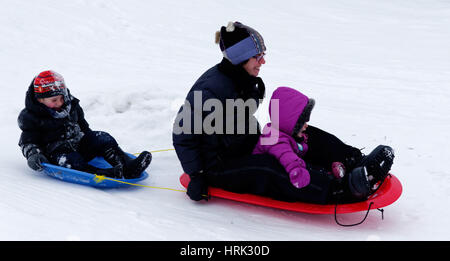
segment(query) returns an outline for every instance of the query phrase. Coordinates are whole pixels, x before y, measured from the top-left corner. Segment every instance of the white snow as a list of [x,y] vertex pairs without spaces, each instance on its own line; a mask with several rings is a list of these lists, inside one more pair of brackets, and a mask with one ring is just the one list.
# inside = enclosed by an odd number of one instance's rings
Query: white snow
[[[380,1],[334,0],[313,1],[303,0],[255,1],[219,0],[215,1],[199,0],[186,1],[90,0],[59,1],[55,0],[2,0],[0,11],[0,83],[1,141],[0,164],[0,240],[294,240],[450,240],[450,169],[448,165],[450,141],[450,2],[436,0]],[[260,74],[267,87],[266,100],[257,113],[262,125],[268,121],[268,99],[276,86],[291,86],[316,99],[316,105],[310,123],[336,135],[346,142],[369,152],[379,144],[386,144],[395,148],[396,156],[392,171],[403,183],[403,194],[397,202],[385,208],[384,221],[378,211],[372,211],[364,224],[346,229],[336,225],[333,215],[313,215],[283,211],[217,199],[204,203],[193,202],[182,192],[138,187],[104,190],[63,182],[29,169],[17,145],[20,134],[16,119],[24,104],[25,92],[32,78],[41,71],[51,69],[62,74],[72,94],[79,98],[92,129],[110,132],[125,150],[132,153],[172,148],[171,133],[173,119],[189,88],[204,71],[220,61],[221,53],[214,41],[214,32],[235,19],[256,29],[263,35],[268,49],[265,63]],[[183,189],[177,180],[182,170],[174,151],[156,152],[148,172],[150,176],[142,185]],[[339,215],[342,223],[358,222],[364,213]]]

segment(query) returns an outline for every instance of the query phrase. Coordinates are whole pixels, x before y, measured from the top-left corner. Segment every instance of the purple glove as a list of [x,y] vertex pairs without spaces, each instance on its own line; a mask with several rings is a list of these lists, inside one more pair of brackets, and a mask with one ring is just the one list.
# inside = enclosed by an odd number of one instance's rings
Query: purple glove
[[309,173],[306,169],[296,168],[289,173],[290,180],[294,187],[299,188],[299,189],[307,186],[310,182],[310,177]]

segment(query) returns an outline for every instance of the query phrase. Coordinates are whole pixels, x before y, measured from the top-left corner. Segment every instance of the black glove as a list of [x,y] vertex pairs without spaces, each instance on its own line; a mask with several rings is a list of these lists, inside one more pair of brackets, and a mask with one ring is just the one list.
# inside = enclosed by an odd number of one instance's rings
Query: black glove
[[43,154],[39,153],[35,153],[31,155],[30,155],[27,160],[28,166],[34,170],[38,171],[42,171],[43,169],[42,163],[48,163],[48,161],[46,157]]
[[191,180],[190,181],[187,190],[187,194],[192,200],[199,201],[203,199],[207,201],[209,199],[208,188],[203,172],[198,172],[190,175]]

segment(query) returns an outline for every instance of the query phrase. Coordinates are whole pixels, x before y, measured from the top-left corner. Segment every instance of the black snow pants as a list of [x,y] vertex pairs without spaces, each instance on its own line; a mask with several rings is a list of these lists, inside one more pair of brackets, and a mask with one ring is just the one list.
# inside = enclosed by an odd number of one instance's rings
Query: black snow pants
[[90,131],[83,136],[80,141],[76,149],[74,148],[64,147],[60,149],[55,150],[50,156],[50,162],[53,164],[68,168],[74,169],[82,171],[91,172],[95,169],[87,163],[97,156],[103,156],[106,149],[113,147],[117,147],[118,145],[115,139],[111,135],[106,132],[100,131]]
[[206,174],[208,185],[221,188],[232,192],[241,193],[249,193],[268,197],[279,200],[290,202],[297,201],[320,204],[326,204],[334,201],[333,193],[337,185],[336,179],[328,173],[331,167],[332,162],[337,161],[343,161],[357,149],[345,144],[335,136],[310,125],[306,132],[308,135],[308,151],[304,158],[311,178],[309,186],[299,189],[295,188],[291,183],[288,174],[278,160],[270,155],[264,154],[249,155],[242,158],[225,160],[213,170],[210,171]]

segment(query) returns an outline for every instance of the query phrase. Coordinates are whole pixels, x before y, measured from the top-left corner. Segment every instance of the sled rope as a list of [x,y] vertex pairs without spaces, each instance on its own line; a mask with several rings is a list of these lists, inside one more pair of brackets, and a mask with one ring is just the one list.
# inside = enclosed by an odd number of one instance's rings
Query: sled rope
[[[112,181],[129,185],[143,187],[155,189],[167,190],[179,192],[183,192],[184,193],[188,191],[186,190],[182,190],[170,188],[153,186],[150,186],[139,184],[127,182],[111,178],[106,177],[102,175],[93,174],[95,175],[94,180],[98,183],[103,181],[104,180],[108,180]],[[205,194],[201,195],[208,198],[210,198],[210,195],[203,195]]]
[[[160,150],[148,151],[151,153],[163,152],[168,151],[172,151],[176,149],[162,149]],[[135,153],[132,155],[136,156],[140,154],[141,153]]]
[[[369,206],[364,217],[360,222],[352,224],[344,224],[340,223],[337,219],[337,208],[338,204],[335,205],[335,210],[334,214],[335,222],[339,225],[345,227],[349,227],[359,225],[363,223],[366,219],[367,218],[372,206],[374,203],[375,202],[370,202]],[[381,212],[382,218],[383,221],[384,219],[384,209],[377,208],[377,210]]]
[[[107,177],[103,175],[101,175],[93,174],[95,175],[94,180],[95,182],[99,183],[103,181],[103,180],[107,180],[119,183],[135,186],[150,188],[155,189],[168,190],[173,191],[186,193],[187,191],[188,190],[184,190],[169,188],[166,187],[150,186],[134,183],[132,183],[116,179]],[[163,152],[168,151],[173,151],[176,149],[162,149],[158,150],[148,151],[151,153]],[[135,156],[139,155],[141,153],[134,153]],[[209,195],[203,195],[201,196],[205,196],[209,197]]]
[[345,227],[349,227],[358,225],[363,223],[366,219],[370,211],[371,207],[374,203],[372,202],[370,202],[369,206],[366,213],[364,217],[360,222],[352,224],[344,224],[340,223],[337,219],[337,208],[338,204],[335,205],[335,211],[334,215],[335,221],[338,225]]
[[[360,222],[353,224],[344,224],[340,223],[337,219],[337,210],[339,202],[337,201],[335,205],[334,218],[336,223],[341,226],[345,227],[349,227],[358,225],[363,223],[366,219],[369,213],[374,202],[370,202],[368,208],[364,217]],[[387,178],[392,178],[392,174],[388,173],[385,179],[384,179],[379,183],[377,187],[372,194],[374,194],[382,185]],[[381,217],[383,221],[384,219],[384,209],[380,208],[377,208],[377,210],[381,212]]]
[[[123,181],[117,179],[111,178],[101,175],[93,174],[95,175],[94,180],[94,181],[98,183],[103,181],[104,180],[108,180],[113,181],[119,183],[135,186],[144,187],[155,189],[169,190],[173,191],[182,192],[186,192],[186,190],[181,190],[170,188],[154,186],[150,186],[134,183]],[[150,151],[150,153],[164,152],[167,151],[172,151],[175,149],[160,149],[162,150],[158,150]],[[141,153],[134,153],[135,156],[139,155]]]
[[95,176],[94,180],[98,183],[103,181],[104,180],[108,180],[112,181],[129,185],[151,188],[156,189],[168,190],[180,192],[186,192],[186,190],[181,190],[170,188],[153,186],[149,186],[140,184],[132,183],[119,180],[112,178],[106,177],[102,175],[93,174],[95,175]]

